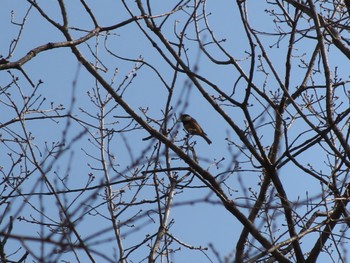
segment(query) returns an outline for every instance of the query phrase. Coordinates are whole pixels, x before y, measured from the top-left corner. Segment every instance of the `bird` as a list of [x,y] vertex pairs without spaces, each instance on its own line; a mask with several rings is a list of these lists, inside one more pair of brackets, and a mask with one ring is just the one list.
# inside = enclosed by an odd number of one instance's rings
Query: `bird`
[[179,117],[182,122],[185,130],[191,135],[196,135],[200,136],[205,139],[208,144],[211,144],[212,142],[207,136],[207,135],[203,130],[196,120],[194,118],[187,114],[183,114]]

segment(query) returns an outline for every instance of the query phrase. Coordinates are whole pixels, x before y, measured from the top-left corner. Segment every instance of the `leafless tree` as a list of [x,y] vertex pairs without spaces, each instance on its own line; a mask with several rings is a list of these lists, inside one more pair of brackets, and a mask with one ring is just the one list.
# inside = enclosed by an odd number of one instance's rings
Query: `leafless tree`
[[[47,1],[26,0],[16,5],[15,1],[3,10],[0,70],[0,188],[0,262],[194,262],[197,256],[203,262],[348,262],[349,213],[346,207],[350,197],[349,94],[350,25],[350,2],[321,0],[223,1],[190,0],[164,1]],[[198,112],[196,117],[213,141],[209,147],[200,137],[187,135],[179,121],[180,113]],[[203,222],[203,231],[235,228],[226,252],[219,231],[211,236],[210,242],[204,241],[195,232],[190,240],[181,234],[180,228],[190,229]],[[180,213],[184,208],[203,215],[199,221]],[[222,210],[223,218],[212,216]]]

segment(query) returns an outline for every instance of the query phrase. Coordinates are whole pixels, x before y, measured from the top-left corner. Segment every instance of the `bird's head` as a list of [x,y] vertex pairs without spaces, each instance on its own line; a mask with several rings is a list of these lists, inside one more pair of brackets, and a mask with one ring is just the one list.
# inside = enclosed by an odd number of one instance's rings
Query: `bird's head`
[[180,116],[180,120],[183,122],[185,121],[189,121],[193,118],[189,115],[187,114],[183,114]]

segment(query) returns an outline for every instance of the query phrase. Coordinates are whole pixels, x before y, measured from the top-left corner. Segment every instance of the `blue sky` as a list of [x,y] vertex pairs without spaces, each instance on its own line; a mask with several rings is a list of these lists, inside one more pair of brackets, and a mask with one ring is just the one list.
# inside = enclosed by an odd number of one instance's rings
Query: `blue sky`
[[[80,113],[80,108],[93,113],[99,111],[92,106],[87,94],[95,85],[94,80],[80,67],[72,56],[70,49],[58,49],[41,53],[23,67],[34,83],[42,79],[43,83],[39,90],[46,99],[46,109],[52,101],[54,106],[61,104],[68,110],[73,95],[77,97],[72,112],[87,120],[92,121],[89,117]],[[237,232],[236,220],[229,215],[221,206],[195,205],[197,206],[179,205],[172,209],[171,217],[176,222],[171,228],[170,232],[184,242],[196,246],[206,246],[211,242],[224,255],[228,254],[233,248],[232,238]],[[137,76],[133,81],[132,88],[127,90],[124,95],[129,104],[136,110],[140,107],[148,107],[154,118],[161,118],[160,108],[164,107],[165,100],[153,96],[163,96],[165,89],[151,70],[144,67],[137,72]],[[72,155],[63,153],[51,172],[55,171],[63,177],[65,169],[69,169],[69,178],[67,182],[71,188],[79,188],[86,183],[90,170],[87,164],[94,164],[93,160],[84,155],[85,151],[93,154],[95,150],[85,139],[73,143]],[[31,49],[49,42],[64,41],[63,37],[39,16],[33,8],[30,13],[18,47],[10,60],[19,59]],[[141,55],[147,60],[151,58],[156,58],[160,64],[165,65],[151,46],[140,33],[135,33],[135,26],[131,25],[124,29],[116,30],[117,35],[110,36],[109,48],[121,56],[136,58]],[[19,22],[29,5],[24,1],[5,1],[0,11],[1,23],[0,32],[3,37],[0,53],[6,56],[9,44],[18,32],[18,27],[10,23],[11,10],[14,10],[14,19]],[[194,101],[187,109],[203,126],[217,147],[225,148],[225,139],[218,134],[217,123],[213,124],[207,116],[213,116],[205,102],[194,90],[191,95]],[[61,120],[57,123],[48,120],[44,124],[39,121],[27,123],[28,128],[37,139],[36,142],[39,148],[44,148],[45,142],[58,141],[62,135],[66,120]],[[109,1],[107,9],[97,10],[96,14],[102,25],[110,25],[129,17],[117,6],[113,7],[113,1]],[[106,74],[107,79],[113,76],[113,69],[117,68],[119,72],[116,78],[117,83],[132,72],[135,63],[117,63],[113,60],[108,60],[108,54],[104,54],[101,48],[104,61],[110,69]],[[96,230],[92,225],[102,228],[107,223],[92,216],[78,224],[78,229],[87,236],[96,234]],[[134,137],[128,139],[129,144],[133,144],[135,157],[147,147],[149,143],[141,143],[141,139],[149,135],[143,131],[134,132]],[[208,259],[202,254],[188,250],[182,253],[176,253],[175,262],[182,262],[189,257],[193,260],[204,261]],[[198,199],[207,195],[208,191],[195,189],[184,193],[179,199],[175,197],[175,202],[180,204],[184,201],[194,198]],[[221,150],[214,150],[199,138],[197,145],[200,152],[205,152],[208,159],[221,157]],[[28,235],[37,236],[37,228],[28,229],[28,224],[16,219],[13,234],[20,234],[24,232]],[[142,233],[146,234],[149,229],[156,230],[157,224],[153,224],[130,236],[131,241],[125,238],[125,246],[132,245],[135,240],[142,241],[144,237]],[[16,202],[11,207],[11,214],[36,217],[40,215],[33,212],[30,206],[18,213],[20,204]],[[91,25],[86,22],[86,17],[72,15],[71,25],[91,30]],[[130,161],[120,140],[116,145],[115,154],[121,163]],[[54,208],[45,211],[52,218],[57,218],[57,210],[54,198],[44,197],[45,206]],[[40,3],[47,12],[55,17],[59,17],[57,3],[52,1]],[[69,139],[83,131],[82,127],[73,123],[68,130]],[[31,191],[32,187],[41,177],[34,175],[23,190],[23,192]],[[103,243],[94,247],[99,248],[104,253],[112,253],[111,247],[115,244]],[[30,94],[31,88],[21,75],[19,82],[25,94]],[[167,66],[160,66],[159,70],[167,79],[171,78],[171,72]],[[9,242],[7,246],[8,251],[14,252],[18,247],[18,242]],[[25,242],[28,246],[40,252],[40,244],[33,242]],[[73,8],[71,12],[79,12],[79,2],[72,2],[69,6]],[[146,254],[138,253],[131,258],[138,263]],[[9,81],[10,77],[6,72],[1,72],[2,83]],[[74,261],[74,257],[65,253],[61,259]],[[31,197],[29,202],[35,204],[40,203],[40,198]],[[152,189],[145,190],[144,196],[154,196]],[[62,197],[62,200],[73,198],[78,196],[74,194]],[[185,79],[178,79],[178,86],[184,85]],[[85,197],[74,206],[84,203]],[[101,179],[96,172],[96,183]],[[12,96],[19,96],[18,92],[13,91]],[[3,116],[2,121],[6,120],[10,115]],[[82,44],[81,49],[87,50],[86,46]],[[73,91],[73,83],[76,79],[76,86]],[[224,78],[214,74],[213,78]],[[184,136],[184,132],[180,129],[180,136]],[[55,260],[58,255],[54,255],[51,260]],[[111,237],[109,233],[103,237]],[[102,36],[99,43],[103,44]],[[205,211],[210,208],[210,212]]]
[[[51,102],[55,105],[63,104],[64,112],[69,111],[73,97],[75,99],[71,113],[91,123],[96,123],[92,117],[84,113],[97,114],[98,110],[91,101],[88,95],[96,87],[95,81],[77,62],[67,47],[41,53],[22,67],[34,82],[43,81],[38,91],[45,97],[44,108],[48,109]],[[211,202],[189,205],[187,201],[203,199],[209,194],[208,190],[199,187],[180,192],[175,197],[171,217],[175,222],[170,229],[170,233],[185,243],[198,247],[212,244],[222,258],[233,251],[242,227],[217,201],[216,196],[210,196]],[[177,115],[184,109],[199,121],[213,143],[208,146],[202,138],[197,138],[196,150],[202,158],[201,165],[215,175],[232,167],[235,160],[231,154],[232,150],[225,139],[237,140],[237,137],[194,87],[189,93],[189,102],[188,106],[181,100],[188,90],[186,77],[180,75],[176,81],[174,99],[172,103]],[[115,88],[128,76],[127,83],[132,80],[123,97],[135,111],[140,112],[139,108],[148,109],[148,114],[157,119],[161,118],[167,95],[164,85],[150,68],[143,66],[132,79],[134,62],[127,62],[114,58],[103,49],[104,37],[100,36],[98,40],[93,39],[88,42],[90,46],[82,44],[79,48],[89,55],[89,49],[98,46],[100,59],[109,70],[102,75],[110,82],[114,79]],[[54,174],[67,175],[67,184],[72,188],[82,188],[89,177],[90,171],[94,173],[96,184],[103,180],[102,174],[90,167],[99,164],[91,157],[97,154],[88,132],[79,140],[72,142],[70,149],[55,162],[50,174],[53,184],[57,179]],[[247,43],[243,33],[237,8],[232,1],[209,2],[207,8],[213,13],[208,17],[218,39],[227,38],[224,46],[236,57],[240,59],[243,69],[249,70],[249,62],[246,58]],[[172,80],[173,71],[141,33],[133,23],[116,31],[108,37],[108,48],[119,56],[136,59],[142,56],[145,61],[152,63],[168,83]],[[36,10],[32,9],[15,53],[9,60],[14,61],[22,57],[31,49],[49,42],[65,41],[63,36],[39,16]],[[153,146],[150,142],[143,142],[141,139],[149,135],[143,130],[138,130],[127,136],[114,139],[111,146],[122,171],[132,174],[134,167],[128,167],[132,158],[142,158],[142,152],[150,153]],[[67,119],[56,122],[48,120],[44,122],[38,121],[27,123],[29,129],[37,139],[36,144],[44,153],[45,143],[58,142],[64,133],[68,134],[68,142],[85,130],[82,126],[76,123],[67,124]],[[26,1],[12,0],[3,2],[0,11],[0,33],[1,37],[0,54],[6,57],[11,40],[19,33],[19,27],[10,23],[11,11],[14,10],[14,21],[20,21],[29,6]],[[286,190],[291,200],[305,199],[307,191],[310,196],[318,194],[320,184],[291,167],[287,166],[280,171],[282,181],[287,185]],[[198,59],[199,72],[227,92],[231,91],[238,77],[237,71],[231,67],[215,65],[202,55]],[[90,5],[102,27],[120,22],[130,17],[118,1],[88,1]],[[253,193],[259,188],[259,173],[258,169],[249,173],[234,172],[228,181],[233,190],[231,198],[241,205],[246,203],[240,199],[243,186]],[[254,3],[256,8],[249,9],[252,24],[258,29],[275,32],[270,17],[263,11],[266,7],[264,3]],[[66,1],[70,16],[70,25],[88,30],[93,26],[87,16],[80,15],[82,8],[79,1]],[[109,223],[97,216],[89,216],[78,223],[77,228],[86,236],[95,235]],[[135,233],[130,233],[124,241],[126,247],[142,241],[148,233],[154,231],[159,225],[147,221],[147,216],[143,222],[145,226]],[[174,262],[205,262],[211,262],[205,255],[182,247],[182,251],[175,254]],[[57,219],[58,215],[54,198],[30,197],[31,202],[38,204],[44,202],[47,214]],[[271,59],[283,75],[284,66],[282,57],[285,46],[268,50]],[[93,205],[96,200],[91,200],[92,193],[84,193],[71,209],[79,211],[74,216],[84,215],[82,207],[87,204]],[[36,1],[54,18],[61,17],[56,1]],[[36,236],[38,228],[27,229],[29,224],[22,221],[15,221],[14,233],[24,233]],[[302,157],[305,163],[311,162],[317,169],[326,169],[316,154],[305,153]],[[240,110],[222,105],[238,125],[242,125],[244,121]],[[113,116],[126,114],[118,107],[106,119],[106,125],[116,129],[123,127],[123,123],[108,125],[114,121]],[[20,77],[19,82],[23,94],[31,94],[33,89],[18,71],[11,71]],[[269,145],[272,139],[271,126],[261,127],[262,143]],[[95,246],[101,253],[109,254],[113,252],[114,242],[104,242]],[[188,42],[189,58],[192,64],[197,58],[198,45]],[[30,191],[41,176],[37,174],[29,179],[22,191]],[[151,199],[154,195],[154,188],[149,186],[144,188],[141,197]],[[133,262],[139,262],[146,256],[147,247],[132,256]],[[3,70],[0,74],[1,86],[10,81],[10,75]],[[258,116],[263,109],[257,101],[251,111],[253,116]],[[13,113],[2,105],[1,111],[6,112],[0,119],[4,123]],[[20,199],[10,207],[13,214],[19,215]],[[60,197],[62,201],[68,203],[78,196],[78,193]],[[56,257],[75,263],[73,256],[67,253]],[[173,17],[183,26],[184,15],[180,12]],[[19,247],[17,242],[11,242],[7,249],[13,252]],[[5,162],[2,166],[10,165],[8,157],[3,151],[0,156]],[[292,88],[301,82],[295,70]],[[267,90],[275,90],[277,86],[272,77]],[[23,211],[27,218],[33,212],[29,204]],[[295,125],[295,136],[304,128],[303,123]],[[210,52],[219,58],[224,57],[214,47]],[[179,133],[177,139],[182,138],[185,134],[181,126],[177,126]],[[112,237],[112,233],[107,233],[91,241]],[[238,92],[244,94],[246,84],[238,85]],[[209,164],[222,158],[226,158],[216,167]],[[193,186],[204,186],[198,180],[194,179]],[[171,22],[163,30],[174,30]],[[35,246],[40,250],[39,244],[28,242],[29,247]],[[303,49],[295,54],[309,56]],[[105,213],[105,206],[93,212]],[[208,254],[216,263],[214,254],[209,249]],[[271,38],[265,37],[266,44],[273,44]],[[77,37],[86,33],[76,31],[73,35]],[[126,194],[123,198],[132,198],[132,191]],[[19,97],[19,91],[12,91],[12,96]],[[256,81],[262,84],[265,79],[257,77]],[[159,14],[167,8],[159,5]],[[128,155],[128,146],[132,149],[133,155]],[[113,101],[109,101],[108,108],[114,107]],[[98,196],[96,202],[102,202],[102,196]],[[180,160],[173,163],[184,166]],[[238,158],[245,159],[235,150]],[[307,43],[303,42],[302,46],[307,50]],[[205,87],[209,93],[213,91],[209,87]],[[138,207],[129,214],[137,213]],[[101,90],[101,94],[106,95],[105,91]],[[63,186],[56,182],[58,188]],[[101,258],[96,262],[104,262]]]

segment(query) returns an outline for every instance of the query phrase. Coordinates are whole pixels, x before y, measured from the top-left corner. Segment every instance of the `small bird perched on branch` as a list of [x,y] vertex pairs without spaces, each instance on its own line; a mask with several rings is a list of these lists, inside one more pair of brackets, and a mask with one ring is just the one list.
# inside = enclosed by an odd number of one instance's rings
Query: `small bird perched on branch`
[[200,136],[205,139],[208,144],[211,144],[212,142],[207,136],[207,135],[203,130],[196,120],[189,115],[187,114],[183,114],[180,116],[180,120],[181,120],[186,131],[191,135],[196,135]]

